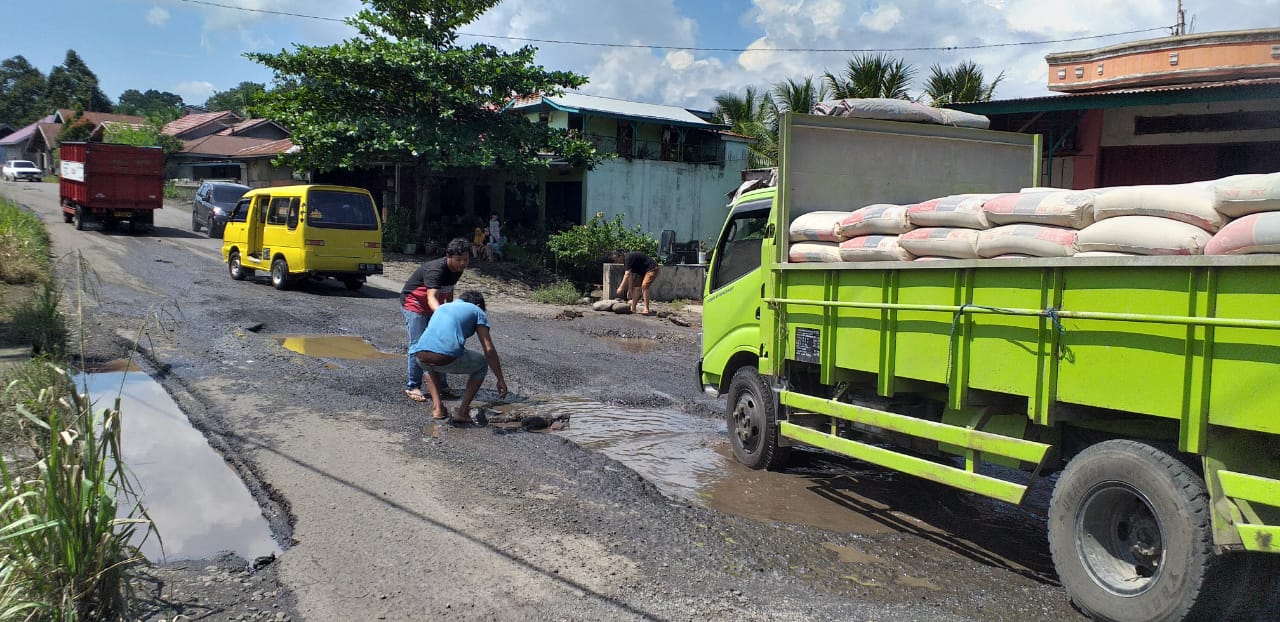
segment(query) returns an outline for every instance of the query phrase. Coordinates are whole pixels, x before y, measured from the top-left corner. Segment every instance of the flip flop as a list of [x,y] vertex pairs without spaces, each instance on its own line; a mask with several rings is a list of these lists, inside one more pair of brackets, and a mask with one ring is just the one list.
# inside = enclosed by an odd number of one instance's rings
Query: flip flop
[[424,402],[428,399],[420,390],[416,389],[406,389],[405,393],[410,400],[417,402]]
[[431,419],[438,421],[443,421],[450,418],[448,415],[438,417],[433,414]]

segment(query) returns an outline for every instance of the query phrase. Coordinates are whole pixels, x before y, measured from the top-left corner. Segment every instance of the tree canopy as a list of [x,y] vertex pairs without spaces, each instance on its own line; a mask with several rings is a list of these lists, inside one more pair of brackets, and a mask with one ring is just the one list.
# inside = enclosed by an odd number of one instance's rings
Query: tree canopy
[[1003,71],[988,83],[980,66],[971,61],[964,61],[954,68],[947,70],[936,64],[932,66],[924,87],[924,95],[928,96],[932,105],[941,106],[954,103],[988,101],[993,97],[994,91],[1004,77]]
[[366,7],[347,21],[359,35],[331,46],[299,46],[276,53],[249,53],[248,57],[272,69],[276,83],[291,87],[268,90],[261,99],[263,112],[292,129],[292,140],[303,148],[291,158],[293,164],[322,170],[365,167],[378,162],[416,160],[422,168],[465,167],[498,167],[525,174],[546,163],[539,153],[554,152],[576,164],[590,164],[596,157],[591,144],[558,130],[503,111],[504,104],[516,95],[553,94],[584,84],[586,78],[566,71],[548,71],[534,62],[535,48],[527,46],[510,53],[486,44],[458,45],[458,29],[473,21],[500,0],[364,0]]
[[902,59],[882,54],[859,54],[850,59],[843,74],[833,74],[829,71],[824,74],[833,96],[838,99],[851,98],[877,98],[910,99],[908,90],[916,70]]
[[37,120],[46,114],[41,105],[46,85],[46,80],[43,74],[32,66],[23,56],[19,55],[0,62],[0,122],[7,122],[19,128]]
[[180,95],[169,92],[150,89],[142,93],[136,89],[127,89],[120,97],[115,111],[120,114],[145,117],[163,122],[172,121],[182,114],[183,101]]
[[203,107],[211,111],[231,111],[245,118],[253,117],[257,103],[266,90],[266,84],[248,81],[243,81],[239,84],[227,90],[216,92],[205,101]]
[[87,65],[74,50],[68,50],[63,63],[53,68],[49,75],[45,93],[44,107],[50,110],[61,108],[98,112],[112,112],[111,101],[100,88],[97,76],[89,69]]

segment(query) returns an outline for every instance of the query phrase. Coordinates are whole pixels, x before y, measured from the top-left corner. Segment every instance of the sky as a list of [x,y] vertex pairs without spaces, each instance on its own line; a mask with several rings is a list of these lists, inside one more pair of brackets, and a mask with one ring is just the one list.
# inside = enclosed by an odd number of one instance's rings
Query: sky
[[[918,68],[912,95],[917,95],[931,65],[950,67],[968,59],[979,64],[989,78],[1004,73],[995,99],[1047,96],[1045,55],[1165,36],[1176,21],[1177,0],[505,0],[463,30],[462,44],[485,42],[510,50],[529,43],[538,48],[537,62],[550,69],[571,70],[590,78],[582,93],[704,110],[713,109],[715,96],[724,92],[743,93],[748,85],[764,89],[781,80],[840,72],[857,50],[886,50]],[[247,81],[270,83],[272,72],[242,56],[251,51],[277,52],[297,44],[327,45],[355,35],[355,31],[339,20],[360,10],[360,0],[62,0],[52,13],[26,1],[26,16],[9,13],[0,25],[0,59],[21,55],[46,74],[63,60],[68,49],[74,49],[97,75],[103,90],[114,102],[127,89],[170,91],[197,106],[214,93]],[[1183,0],[1189,32],[1280,27],[1280,0]],[[478,35],[549,40],[665,47],[613,47],[524,42]],[[958,50],[935,48],[989,46]]]

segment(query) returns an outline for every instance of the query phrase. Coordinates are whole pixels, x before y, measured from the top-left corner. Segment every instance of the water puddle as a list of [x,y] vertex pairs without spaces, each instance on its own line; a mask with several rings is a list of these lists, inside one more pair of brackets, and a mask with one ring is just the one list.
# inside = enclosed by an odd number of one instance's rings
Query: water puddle
[[311,357],[356,360],[404,359],[404,354],[392,354],[379,351],[361,337],[357,336],[315,335],[281,335],[275,337],[276,341],[288,350]]
[[[122,450],[125,463],[140,487],[142,500],[163,540],[163,556],[159,541],[153,536],[141,545],[143,554],[152,561],[207,558],[224,551],[231,551],[248,560],[280,552],[259,507],[239,478],[209,445],[203,435],[194,428],[163,388],[149,376],[138,371],[112,371],[77,375],[76,384],[82,391],[86,383],[96,411],[109,406],[119,397],[122,416]],[[132,368],[125,362],[123,369]]]
[[606,337],[605,340],[619,346],[624,350],[631,353],[651,353],[656,347],[656,343],[653,339],[643,338],[617,337]]

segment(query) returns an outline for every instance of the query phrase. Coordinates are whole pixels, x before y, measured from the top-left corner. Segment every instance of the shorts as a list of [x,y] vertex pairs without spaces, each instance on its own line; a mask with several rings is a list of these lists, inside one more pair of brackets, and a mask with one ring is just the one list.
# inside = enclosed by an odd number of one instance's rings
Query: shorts
[[659,273],[659,267],[655,266],[654,268],[648,271],[643,275],[643,279],[637,284],[635,276],[633,272],[630,288],[633,289],[650,287],[656,279]]
[[449,374],[466,374],[472,380],[484,378],[488,370],[487,360],[483,354],[470,350],[463,350],[462,354],[450,363],[437,366],[426,366],[428,371]]

